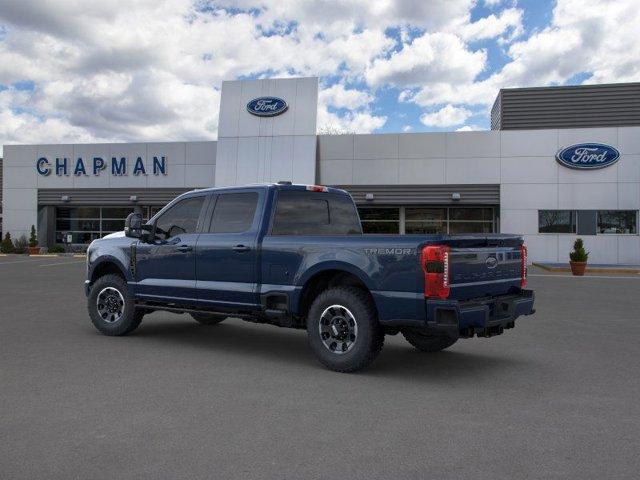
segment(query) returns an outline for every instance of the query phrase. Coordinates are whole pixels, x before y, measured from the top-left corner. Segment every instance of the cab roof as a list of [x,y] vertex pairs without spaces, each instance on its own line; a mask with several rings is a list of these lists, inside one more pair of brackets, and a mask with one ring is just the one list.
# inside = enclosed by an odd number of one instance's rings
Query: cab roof
[[300,184],[294,184],[290,182],[278,182],[276,183],[264,183],[250,184],[239,186],[234,186],[212,187],[192,190],[184,193],[182,196],[194,193],[211,193],[229,191],[236,191],[246,189],[262,188],[268,190],[272,189],[279,190],[301,191],[322,192],[328,193],[349,194],[344,190],[320,185]]

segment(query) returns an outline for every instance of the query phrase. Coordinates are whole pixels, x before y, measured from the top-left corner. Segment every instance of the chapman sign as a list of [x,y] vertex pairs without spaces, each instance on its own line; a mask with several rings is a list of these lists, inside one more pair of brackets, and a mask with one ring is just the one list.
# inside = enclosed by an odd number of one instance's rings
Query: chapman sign
[[72,174],[75,176],[89,176],[87,175],[99,176],[102,171],[110,172],[112,176],[125,176],[131,173],[135,176],[152,174],[155,175],[167,175],[167,171],[166,156],[155,157],[154,155],[152,165],[146,167],[142,157],[138,157],[130,162],[127,157],[112,157],[109,161],[99,157],[84,159],[80,157],[73,161],[65,157],[52,159],[41,157],[37,159],[36,164],[37,173],[43,176],[47,176],[54,172],[58,176],[66,176]]
[[564,148],[557,153],[556,158],[559,163],[569,168],[589,170],[605,168],[617,162],[620,156],[619,151],[615,148],[606,144],[594,143],[584,143],[570,146]]
[[288,106],[285,100],[277,97],[260,97],[250,101],[247,105],[247,111],[253,115],[264,117],[268,117],[280,115],[287,110]]

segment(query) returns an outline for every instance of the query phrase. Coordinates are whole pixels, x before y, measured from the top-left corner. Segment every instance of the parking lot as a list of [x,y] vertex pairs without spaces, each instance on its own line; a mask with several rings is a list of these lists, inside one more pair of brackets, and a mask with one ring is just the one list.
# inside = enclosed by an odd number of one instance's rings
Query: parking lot
[[354,375],[337,374],[323,369],[308,351],[305,332],[229,320],[213,328],[200,325],[184,314],[154,313],[129,337],[113,338],[100,335],[89,322],[82,287],[85,266],[82,258],[36,258],[10,256],[0,257],[0,478],[209,478],[361,478],[365,479],[420,478],[512,479],[525,478],[637,478],[640,467],[640,276],[605,276],[578,278],[534,272],[529,281],[537,296],[537,315],[517,320],[515,329],[492,339],[461,340],[449,350],[436,354],[417,353],[400,336],[387,337],[384,351],[370,369]]

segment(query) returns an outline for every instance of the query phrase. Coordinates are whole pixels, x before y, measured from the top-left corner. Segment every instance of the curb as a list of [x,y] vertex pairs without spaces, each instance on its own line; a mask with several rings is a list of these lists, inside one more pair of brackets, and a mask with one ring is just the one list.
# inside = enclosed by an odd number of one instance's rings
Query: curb
[[[640,274],[640,268],[618,268],[596,267],[590,267],[588,265],[585,273],[612,274],[617,274],[621,273],[630,274]],[[563,273],[570,273],[571,271],[570,267],[551,266],[533,262],[532,265],[542,269],[546,271],[552,272]]]

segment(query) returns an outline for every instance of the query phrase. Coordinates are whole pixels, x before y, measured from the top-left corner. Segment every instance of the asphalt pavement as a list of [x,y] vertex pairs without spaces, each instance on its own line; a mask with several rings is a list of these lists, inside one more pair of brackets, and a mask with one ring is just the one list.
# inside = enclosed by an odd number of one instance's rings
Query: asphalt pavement
[[129,337],[111,338],[97,333],[88,319],[83,291],[84,261],[79,258],[39,258],[0,256],[0,479],[177,479],[182,478],[225,479],[545,479],[637,478],[640,467],[640,276],[603,276],[578,278],[534,272],[529,281],[537,296],[536,315],[519,319],[515,328],[496,338],[462,340],[445,352],[430,354],[417,352],[399,336],[387,337],[383,351],[371,368],[356,374],[339,374],[322,369],[308,350],[305,332],[230,319],[217,326],[200,326],[188,316],[157,312],[145,318],[141,327]]

